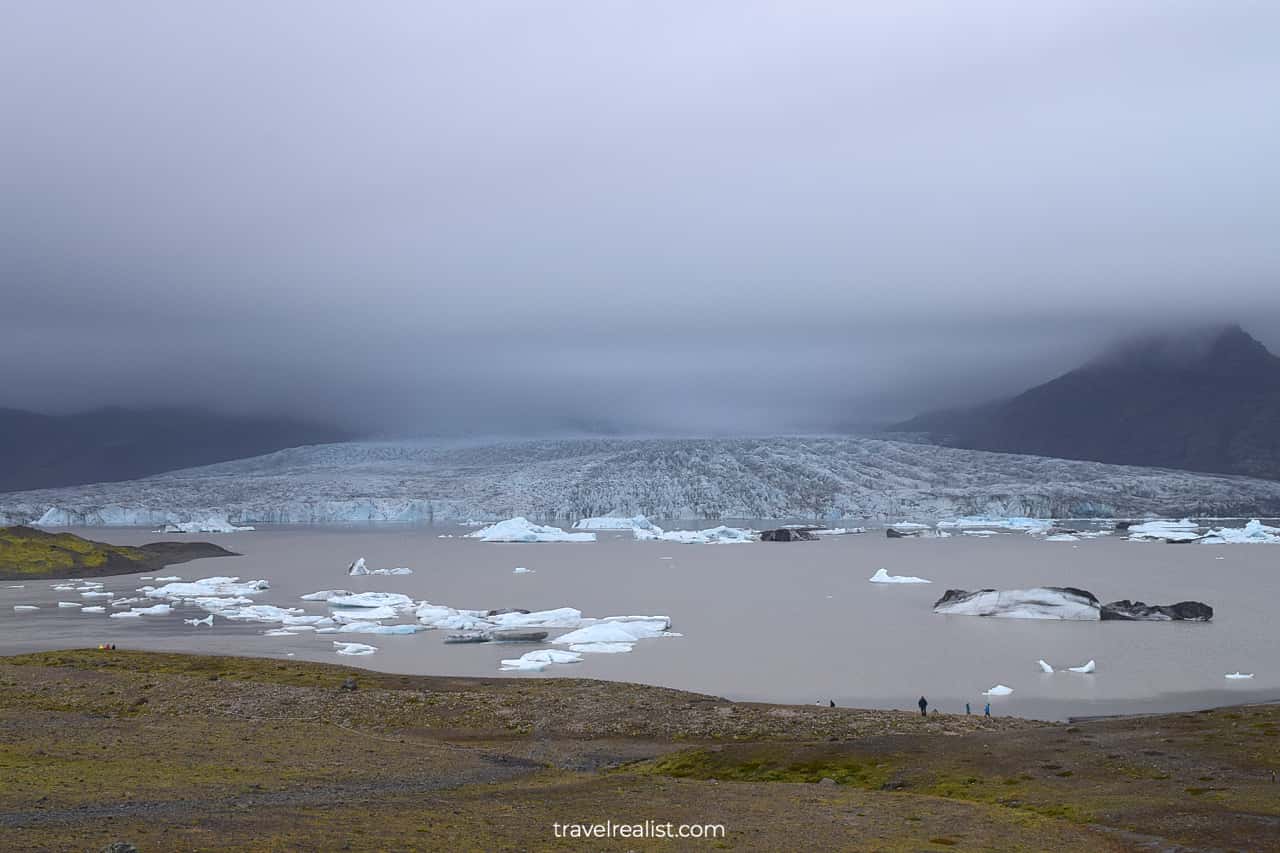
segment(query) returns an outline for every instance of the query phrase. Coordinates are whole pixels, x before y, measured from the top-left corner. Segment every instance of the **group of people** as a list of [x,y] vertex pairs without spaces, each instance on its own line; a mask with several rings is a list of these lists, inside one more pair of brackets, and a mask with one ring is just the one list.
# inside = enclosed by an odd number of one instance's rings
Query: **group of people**
[[[928,717],[928,700],[923,696],[921,696],[917,704],[923,717]],[[984,709],[984,716],[991,717],[990,709],[991,711],[990,702],[986,702]],[[971,708],[970,703],[965,702],[965,711],[966,715],[971,714]]]

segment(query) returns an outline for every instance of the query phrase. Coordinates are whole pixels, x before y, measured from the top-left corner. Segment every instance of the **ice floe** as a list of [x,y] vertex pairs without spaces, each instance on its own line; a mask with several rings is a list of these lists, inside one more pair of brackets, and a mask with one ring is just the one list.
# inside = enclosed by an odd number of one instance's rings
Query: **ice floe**
[[516,659],[505,659],[500,662],[501,671],[541,671],[551,664],[567,664],[581,662],[583,654],[573,651],[567,651],[552,649],[543,649],[529,652]]
[[335,596],[326,600],[331,607],[354,608],[407,607],[414,605],[414,601],[408,596],[400,593],[378,592],[364,592],[347,595]]
[[[990,530],[1022,531],[1032,533],[1043,532],[1052,526],[1052,521],[1048,519],[1023,517],[966,516],[960,518],[938,521],[937,528],[941,530]],[[901,528],[905,525],[895,525]]]
[[412,569],[404,567],[368,569],[364,557],[358,558],[348,566],[348,575],[356,576],[371,575],[391,576],[408,575],[413,573]]
[[1038,587],[1018,590],[981,590],[974,592],[959,590],[949,590],[934,605],[934,612],[946,615],[964,615],[1027,619],[1052,619],[1094,621],[1101,619],[1100,606],[1096,598],[1085,591],[1070,588]]
[[210,627],[212,627],[214,618],[214,614],[210,613],[206,617],[200,618],[183,619],[184,624],[196,627],[203,625]]
[[37,605],[14,605],[12,609],[16,612],[27,612],[36,611],[40,609]]
[[1084,674],[1090,674],[1096,671],[1096,662],[1092,659],[1083,665],[1067,668],[1072,672]]
[[575,652],[603,654],[616,653],[627,653],[633,650],[634,644],[625,642],[592,642],[590,643],[578,643],[570,645],[570,650]]
[[522,574],[533,573],[533,570],[526,567],[514,567],[512,574]]
[[256,528],[249,526],[237,526],[228,521],[226,516],[211,515],[205,518],[184,522],[168,523],[154,532],[168,534],[224,533],[245,532],[252,531]]
[[201,597],[218,598],[251,595],[269,589],[269,583],[262,579],[242,582],[239,577],[214,576],[190,582],[171,582],[156,588],[144,588],[146,597],[153,598],[183,599]]
[[412,634],[424,629],[424,625],[406,624],[384,625],[374,622],[357,621],[344,623],[337,627],[337,631],[343,633],[352,633],[388,635]]
[[1010,695],[1013,691],[1013,689],[1002,684],[998,684],[983,692],[982,695],[991,696],[1001,696]]
[[623,620],[601,620],[555,638],[552,642],[559,645],[568,645],[572,646],[602,643],[609,644],[613,643],[630,644],[645,639],[668,636],[669,621],[664,618],[630,618]]
[[489,542],[595,542],[596,534],[592,532],[567,532],[559,528],[535,524],[522,517],[515,517],[483,528],[474,532],[466,534],[467,538],[473,538]]
[[1075,534],[1063,533],[1045,536],[1043,541],[1050,542],[1075,542],[1079,541],[1079,537]]
[[116,619],[136,619],[141,618],[143,614],[132,610],[129,610],[110,614],[109,618]]
[[656,540],[681,544],[741,544],[755,542],[755,531],[748,529],[730,527],[722,525],[713,528],[698,530],[681,530],[663,531],[659,528],[650,531],[635,529],[636,539]]
[[1188,519],[1177,521],[1164,519],[1148,521],[1143,523],[1129,526],[1127,531],[1129,539],[1135,541],[1161,541],[1174,543],[1191,542],[1201,538],[1198,524]]
[[110,598],[114,596],[115,593],[92,590],[80,592],[81,597],[88,598]]
[[1254,673],[1245,674],[1241,672],[1237,671],[1238,672],[1226,674],[1224,677],[1228,679],[1235,680],[1251,679],[1254,677]]
[[871,583],[892,584],[930,584],[931,580],[913,576],[903,576],[889,575],[885,568],[879,568],[873,576],[868,579]]
[[58,608],[82,608],[84,604],[77,602],[58,601]]
[[355,595],[354,591],[346,590],[323,590],[299,596],[302,600],[313,601],[328,601],[334,598],[346,597]]
[[400,611],[395,607],[383,605],[375,607],[357,607],[335,610],[331,616],[334,622],[341,624],[349,622],[367,622],[398,618]]
[[101,606],[88,606],[81,608],[80,613],[97,614],[105,613],[105,607]]
[[1257,519],[1252,519],[1241,528],[1235,528],[1223,527],[1209,530],[1199,541],[1200,544],[1269,544],[1280,543],[1280,528],[1264,525]]
[[1053,667],[1044,660],[1038,660],[1038,664],[1042,672],[1051,674],[1055,671]]
[[333,641],[336,654],[356,656],[371,655],[377,651],[377,647],[361,643]]

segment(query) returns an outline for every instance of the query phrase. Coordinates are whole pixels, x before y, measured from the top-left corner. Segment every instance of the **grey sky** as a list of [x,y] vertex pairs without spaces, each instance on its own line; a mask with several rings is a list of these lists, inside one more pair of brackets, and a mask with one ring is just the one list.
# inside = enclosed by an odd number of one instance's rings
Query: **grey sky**
[[1015,389],[1069,367],[1127,331],[1197,320],[1237,320],[1272,348],[1280,348],[1280,4],[1257,2],[639,2],[63,2],[40,0],[0,10],[0,363],[3,404],[60,411],[102,404],[191,404],[336,418],[362,429],[524,431],[566,424],[682,430],[777,430],[890,417]]

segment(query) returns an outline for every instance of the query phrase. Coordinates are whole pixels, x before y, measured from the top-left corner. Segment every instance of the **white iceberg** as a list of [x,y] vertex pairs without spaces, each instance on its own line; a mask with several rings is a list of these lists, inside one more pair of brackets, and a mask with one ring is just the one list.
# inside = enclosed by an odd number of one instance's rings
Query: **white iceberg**
[[889,575],[885,568],[881,568],[868,580],[873,583],[890,584],[930,584],[931,580],[913,576],[901,576]]
[[271,623],[276,622],[282,622],[289,616],[301,615],[304,611],[298,608],[282,608],[271,605],[248,605],[216,609],[212,611],[226,619],[233,621],[247,621]]
[[360,557],[348,566],[348,574],[353,576],[374,575],[390,576],[409,575],[413,573],[412,569],[404,567],[368,569],[364,558]]
[[579,643],[570,645],[570,650],[575,652],[604,654],[613,653],[627,653],[633,650],[634,644],[625,642],[592,642],[590,643]]
[[836,527],[834,528],[823,528],[809,529],[810,533],[821,536],[853,535],[866,533],[866,528],[862,527]]
[[135,608],[130,612],[145,616],[160,615],[171,615],[173,611],[169,604],[161,603],[147,607]]
[[343,633],[355,633],[385,635],[393,635],[412,634],[424,629],[422,625],[406,624],[384,625],[378,623],[357,621],[345,623],[338,626],[337,631]]
[[110,598],[114,596],[114,593],[90,590],[88,591],[80,592],[81,597],[88,598]]
[[398,618],[400,611],[396,608],[385,606],[377,607],[361,607],[335,611],[330,615],[333,621],[340,624],[361,621],[367,622]]
[[[625,620],[601,620],[555,638],[552,642],[556,644],[575,646],[598,644],[629,644],[644,639],[668,636],[669,621],[664,618],[644,619],[636,618]],[[573,649],[580,652],[584,649]]]
[[116,619],[140,619],[143,614],[132,610],[129,610],[110,614],[109,618]]
[[[981,516],[966,516],[954,519],[939,521],[937,525],[938,529],[1023,531],[1031,533],[1040,533],[1052,526],[1052,520],[1040,518]],[[905,525],[895,525],[901,528]]]
[[465,536],[489,542],[595,542],[596,534],[589,532],[573,533],[554,527],[534,524],[523,517],[516,517],[482,528]]
[[38,606],[32,605],[14,605],[12,609],[16,612],[27,612],[36,611],[40,609]]
[[505,659],[500,662],[501,671],[542,671],[550,664],[565,664],[581,662],[583,656],[578,652],[552,649],[543,649],[529,652],[516,659]]
[[278,628],[276,629],[271,629],[263,632],[263,636],[273,637],[292,636],[297,636],[297,632],[282,628]]
[[1096,671],[1096,662],[1092,659],[1083,665],[1067,668],[1072,672],[1086,674],[1090,674]]
[[1045,536],[1043,541],[1050,542],[1074,542],[1079,541],[1079,537],[1075,535],[1066,533]]
[[203,618],[196,618],[184,619],[183,623],[195,627],[202,625],[212,627],[214,618],[214,614],[211,613]]
[[635,534],[637,539],[657,540],[682,544],[742,544],[754,542],[756,534],[754,530],[730,527],[722,525],[713,528],[698,530],[682,530],[662,531],[658,527],[651,531],[636,529]]
[[1252,673],[1246,674],[1236,671],[1238,672],[1226,674],[1224,678],[1235,680],[1252,679],[1255,675]]
[[313,601],[323,601],[327,602],[333,598],[345,597],[355,595],[354,591],[346,590],[323,590],[299,596],[302,600]]
[[1188,519],[1177,521],[1164,519],[1150,521],[1135,525],[1131,525],[1128,529],[1128,539],[1136,541],[1190,542],[1201,538],[1198,524]]
[[228,521],[226,516],[211,515],[205,518],[190,521],[166,524],[155,533],[176,534],[211,533],[228,533],[253,531],[255,528],[251,526],[237,526]]
[[1054,673],[1054,668],[1044,660],[1040,659],[1038,662],[1039,666],[1044,673]]
[[532,570],[526,567],[517,567],[513,569],[513,574],[522,574],[533,573]]
[[326,601],[330,607],[354,608],[411,607],[415,603],[409,596],[399,593],[377,592],[363,592],[349,595],[331,597]]
[[334,641],[335,652],[339,654],[355,656],[371,655],[377,651],[377,647],[360,643]]
[[81,608],[80,613],[100,614],[105,612],[105,607],[101,606],[89,606]]
[[172,582],[160,587],[146,590],[145,594],[151,598],[167,598],[171,599],[184,598],[241,596],[254,594],[269,588],[269,583],[262,579],[243,582],[237,577],[214,576],[190,582]]
[[981,590],[973,592],[950,590],[934,606],[934,612],[946,615],[986,616],[995,618],[1054,619],[1081,621],[1097,621],[1101,619],[1101,609],[1097,600],[1083,590],[1038,587],[1018,590]]
[[60,608],[79,608],[84,607],[82,603],[75,602],[59,601],[57,606]]
[[153,578],[154,582],[157,583],[180,582],[183,579],[179,576],[171,576],[167,577],[157,577]]
[[1002,684],[998,684],[983,692],[982,695],[991,696],[1001,696],[1010,695],[1013,691],[1013,689]]
[[1252,519],[1242,528],[1232,528],[1224,527],[1209,530],[1199,541],[1200,544],[1269,544],[1280,543],[1280,528],[1265,525],[1256,519]]

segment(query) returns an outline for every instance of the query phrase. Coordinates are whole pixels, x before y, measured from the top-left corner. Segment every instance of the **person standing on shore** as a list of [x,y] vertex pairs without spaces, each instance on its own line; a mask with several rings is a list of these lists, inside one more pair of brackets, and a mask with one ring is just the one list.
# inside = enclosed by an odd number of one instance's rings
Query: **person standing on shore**
[[927,710],[928,704],[927,699],[923,696],[921,696],[917,704],[923,717],[927,717]]
[[970,703],[966,702],[965,705],[965,711],[966,715],[970,715],[971,713]]
[[991,716],[990,709],[990,702],[988,701],[985,705],[984,712],[984,716],[989,718]]

